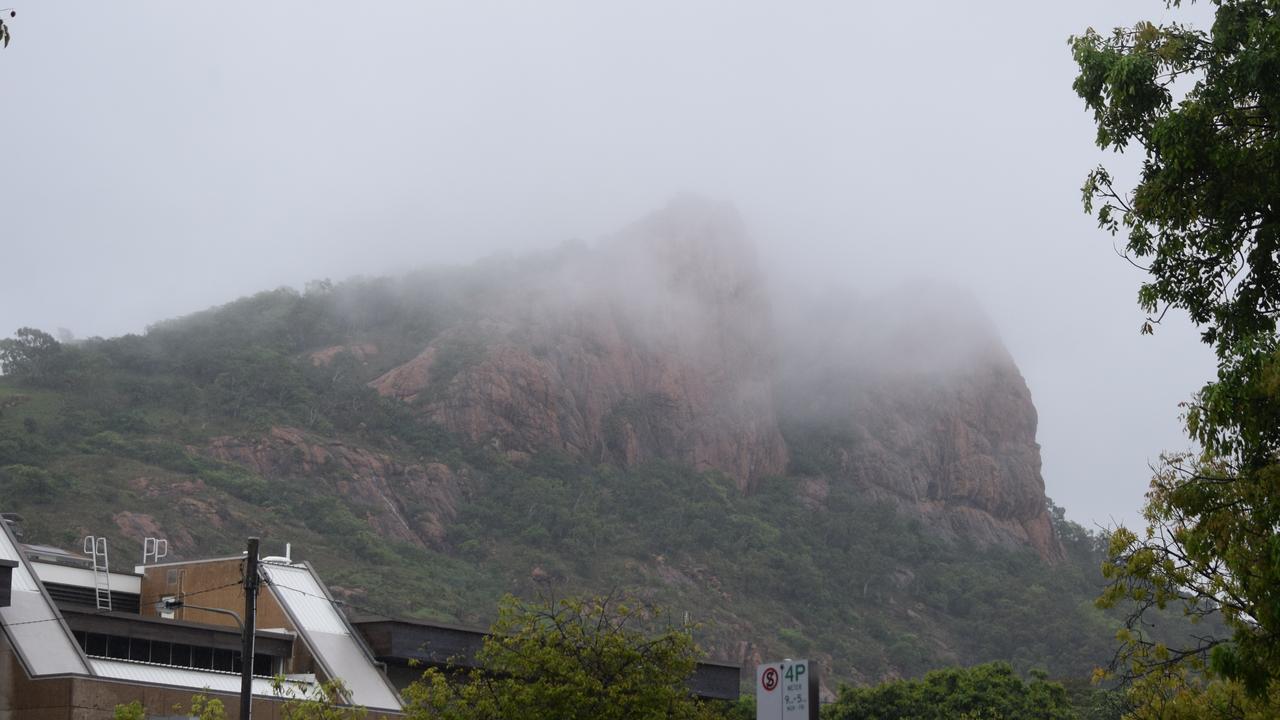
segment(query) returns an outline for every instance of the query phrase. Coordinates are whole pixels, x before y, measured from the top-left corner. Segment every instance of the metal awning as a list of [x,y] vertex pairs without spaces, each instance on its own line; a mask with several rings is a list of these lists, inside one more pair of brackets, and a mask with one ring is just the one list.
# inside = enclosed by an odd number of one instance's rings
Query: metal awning
[[[230,694],[239,694],[241,687],[241,677],[239,673],[233,673],[171,666],[135,661],[93,657],[89,659],[95,675],[135,683],[188,688]],[[252,692],[255,696],[276,697],[270,678],[255,677],[252,682]]]
[[[93,608],[61,606],[64,617],[71,630],[156,641],[186,644],[201,647],[240,651],[242,647],[242,636],[239,630],[231,627],[128,614],[119,612],[100,612]],[[259,630],[255,632],[255,653],[279,657],[291,657],[294,638],[292,634],[275,631]]]

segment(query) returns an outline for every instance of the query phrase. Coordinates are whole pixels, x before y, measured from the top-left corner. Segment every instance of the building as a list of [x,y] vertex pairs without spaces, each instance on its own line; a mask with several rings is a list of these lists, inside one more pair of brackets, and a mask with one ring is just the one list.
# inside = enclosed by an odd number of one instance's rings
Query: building
[[[109,572],[94,539],[85,544],[95,550],[88,559],[56,548],[21,545],[6,522],[0,524],[0,575],[5,575],[10,589],[8,604],[0,607],[0,720],[109,720],[116,705],[140,699],[148,709],[166,712],[176,704],[187,705],[197,692],[222,698],[231,719],[237,716],[241,676],[240,639],[234,608],[243,607],[242,556],[140,566],[132,573]],[[274,676],[283,675],[294,689],[304,692],[329,679],[340,678],[347,687],[349,703],[369,708],[371,717],[395,717],[403,710],[398,693],[309,565],[281,558],[262,561],[263,584],[258,599],[253,686],[255,719],[277,720],[282,704],[271,684]],[[165,598],[182,599],[182,607],[166,608]]]
[[[109,571],[104,540],[87,537],[83,554],[20,542],[7,522],[0,524],[0,720],[110,720],[115,705],[140,699],[147,708],[164,712],[200,693],[222,699],[231,719],[237,718],[241,663],[241,632],[236,611],[243,608],[243,555],[177,562],[152,561],[127,573]],[[398,692],[421,673],[421,666],[471,667],[486,634],[473,629],[379,617],[349,619],[309,564],[292,561],[287,555],[262,559],[253,663],[255,719],[277,720],[283,704],[272,686],[272,678],[284,677],[295,692],[308,692],[329,679],[342,679],[350,704],[368,707],[371,718],[400,716],[402,708]],[[738,698],[740,667],[703,662],[691,680],[691,689],[701,697],[732,700]]]
[[[448,671],[466,670],[478,667],[477,655],[483,644],[486,632],[441,623],[379,617],[358,617],[350,619],[378,661],[384,665],[388,677],[396,687],[402,689],[418,677],[426,666]],[[736,701],[740,695],[741,667],[733,664],[710,662],[699,662],[689,680],[689,686],[695,695],[704,699]]]

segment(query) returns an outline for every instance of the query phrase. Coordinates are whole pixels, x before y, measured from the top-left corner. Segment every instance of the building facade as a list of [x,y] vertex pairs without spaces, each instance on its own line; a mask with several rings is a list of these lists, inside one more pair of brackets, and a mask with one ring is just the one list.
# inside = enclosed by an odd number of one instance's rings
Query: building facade
[[[84,554],[20,542],[9,522],[0,524],[0,720],[111,720],[116,705],[139,701],[159,718],[175,718],[174,706],[188,707],[195,693],[221,699],[231,720],[238,720],[242,668],[240,611],[244,610],[244,555],[175,562],[152,561],[127,572],[111,572],[98,538],[86,538]],[[346,703],[367,708],[371,719],[401,717],[403,709],[399,692],[428,666],[453,670],[474,668],[485,632],[456,626],[383,617],[348,618],[309,563],[293,561],[287,556],[261,558],[252,665],[255,719],[281,719],[283,701],[273,682],[283,682],[294,695],[315,692],[325,681],[340,680],[346,688]],[[739,695],[740,668],[734,664],[700,663],[690,681],[690,691],[706,699],[735,700]]]

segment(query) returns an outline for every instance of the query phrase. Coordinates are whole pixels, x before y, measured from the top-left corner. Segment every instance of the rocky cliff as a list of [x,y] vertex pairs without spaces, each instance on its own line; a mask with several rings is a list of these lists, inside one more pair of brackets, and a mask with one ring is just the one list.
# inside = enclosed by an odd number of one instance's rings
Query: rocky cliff
[[780,384],[784,419],[794,437],[808,441],[815,467],[798,470],[827,475],[822,482],[846,482],[917,515],[944,534],[984,543],[1029,545],[1047,559],[1061,555],[1047,509],[1036,434],[1037,416],[1027,385],[998,336],[971,296],[959,291],[918,283],[879,298],[828,297],[807,305],[806,322],[787,323],[788,361]]
[[[1028,544],[1049,559],[1058,555],[1044,497],[1034,407],[1022,376],[974,302],[956,293],[914,290],[873,300],[823,298],[806,304],[784,298],[786,318],[775,326],[773,305],[749,238],[731,208],[685,198],[592,248],[571,247],[524,268],[509,269],[472,296],[470,318],[443,331],[414,358],[371,382],[378,393],[410,403],[421,417],[504,452],[517,463],[534,453],[553,449],[586,460],[631,465],[653,459],[672,460],[727,474],[747,493],[763,476],[798,475],[807,494],[832,483],[848,483],[918,514],[945,534],[987,543]],[[816,466],[791,461],[798,443]]]
[[555,269],[510,277],[483,295],[478,320],[443,332],[413,360],[372,381],[378,392],[414,404],[421,414],[477,442],[490,443],[515,457],[550,449],[586,459],[631,465],[653,459],[673,460],[731,475],[744,490],[761,477],[784,473],[788,454],[777,424],[773,391],[774,361],[768,301],[752,249],[735,214],[729,209],[685,200],[629,228],[593,251],[569,252]]

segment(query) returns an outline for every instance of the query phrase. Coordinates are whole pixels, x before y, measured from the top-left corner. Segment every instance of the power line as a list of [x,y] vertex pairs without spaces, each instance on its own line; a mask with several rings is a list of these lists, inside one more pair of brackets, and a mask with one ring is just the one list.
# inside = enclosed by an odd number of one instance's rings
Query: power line
[[237,580],[226,584],[210,588],[193,591],[182,591],[176,594],[183,598],[204,594],[233,587],[243,586],[243,580]]
[[[383,619],[390,620],[401,620],[399,618],[369,607],[336,599],[306,591],[290,586],[274,582],[269,577],[263,576],[262,582],[271,586],[328,602],[332,605],[347,608]],[[225,584],[192,591],[184,591],[176,594],[183,599],[243,585],[242,579]],[[4,627],[11,627],[48,622],[56,622],[64,619],[60,616],[43,619],[4,623]],[[96,611],[88,614],[97,615],[106,615],[109,611]]]
[[400,620],[400,618],[386,614],[377,610],[352,603],[309,592],[296,588],[271,581],[269,577],[264,580],[266,584],[282,589],[287,590],[306,596],[327,601],[335,606],[340,606],[350,608],[354,610],[388,620]]
[[[9,622],[3,623],[3,627],[14,627],[49,622],[55,622],[63,620],[63,618],[59,616],[59,617],[46,618],[37,620],[32,620],[16,622]],[[106,611],[96,611],[90,614],[97,615],[106,614]]]
[[[179,593],[184,598],[204,594],[241,585],[243,581],[236,581],[222,585],[188,592]],[[62,621],[64,619],[59,610],[59,615],[55,617],[24,621],[3,623],[3,627],[14,627],[33,624]],[[96,610],[88,614],[95,615],[104,615],[111,611]]]

